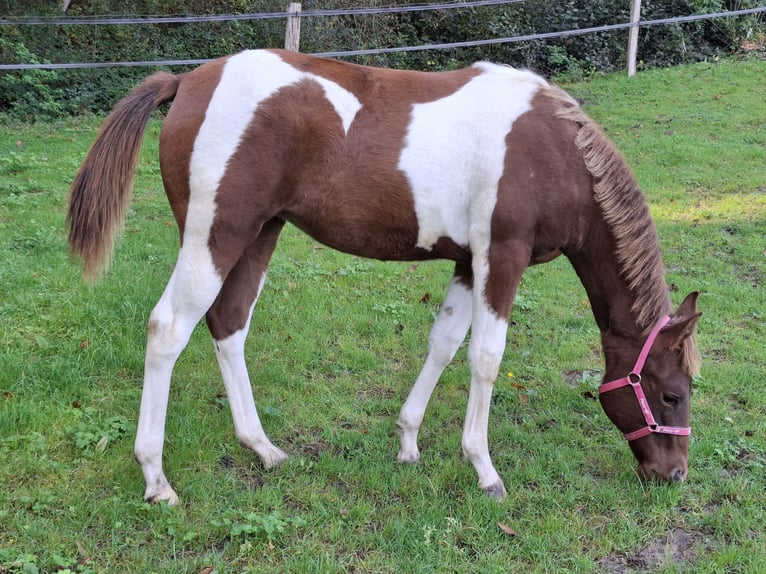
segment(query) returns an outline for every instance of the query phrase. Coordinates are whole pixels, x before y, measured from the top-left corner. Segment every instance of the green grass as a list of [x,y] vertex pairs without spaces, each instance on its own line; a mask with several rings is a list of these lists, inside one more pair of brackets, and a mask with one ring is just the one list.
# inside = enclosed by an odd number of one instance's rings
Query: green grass
[[[508,488],[508,498],[499,504],[478,492],[474,470],[460,457],[460,436],[469,376],[463,349],[435,392],[421,435],[422,463],[413,467],[396,465],[395,416],[425,357],[426,338],[451,272],[450,263],[387,264],[350,258],[322,247],[293,229],[286,230],[253,321],[247,356],[263,422],[273,441],[293,456],[285,465],[268,472],[236,442],[209,335],[200,325],[176,367],[167,430],[166,473],[183,501],[177,508],[142,503],[143,478],[131,455],[142,375],[146,321],[173,267],[178,237],[162,192],[156,158],[159,122],[150,125],[130,215],[109,274],[96,286],[83,285],[77,264],[67,260],[64,226],[66,190],[96,131],[98,119],[82,118],[50,124],[0,126],[0,556],[0,572],[267,572],[766,572],[766,295],[763,284],[766,267],[766,99],[763,94],[766,61],[720,61],[641,73],[638,77],[607,76],[568,86],[624,151],[649,199],[657,223],[675,302],[692,289],[702,290],[699,342],[705,362],[694,392],[690,480],[678,486],[642,485],[635,477],[633,457],[592,396],[602,367],[597,332],[581,286],[565,259],[529,270],[524,278],[491,411],[490,440],[494,461]],[[516,537],[502,532],[497,522],[513,527]]]

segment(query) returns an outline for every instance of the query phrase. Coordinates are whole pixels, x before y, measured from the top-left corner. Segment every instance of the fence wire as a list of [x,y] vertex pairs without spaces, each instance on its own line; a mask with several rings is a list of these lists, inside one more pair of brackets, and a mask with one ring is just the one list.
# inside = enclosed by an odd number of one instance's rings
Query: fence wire
[[[766,6],[713,13],[645,20],[634,23],[626,22],[569,30],[508,37],[445,43],[356,50],[345,50],[313,53],[313,55],[328,57],[344,57],[431,50],[442,50],[567,37],[586,34],[621,30],[633,27],[645,27],[692,22],[720,18],[758,14],[766,11]],[[97,62],[22,64],[0,64],[0,70],[65,69],[120,67],[160,67],[187,65],[198,65],[214,60],[210,59],[183,59],[119,62]],[[364,9],[326,10],[300,12],[301,17],[335,16],[353,14],[358,15],[388,13],[392,11],[409,12],[448,8],[459,8],[516,3],[524,0],[480,0],[475,2],[465,2],[445,4]],[[293,13],[280,13],[252,14],[235,16],[185,17],[181,22],[241,19],[276,18],[285,18]],[[155,19],[165,23],[175,22],[175,17],[153,19],[101,19],[101,24],[123,24],[152,23]],[[19,21],[0,20],[0,24],[73,24],[75,20]],[[93,24],[97,21],[89,19],[78,23]]]

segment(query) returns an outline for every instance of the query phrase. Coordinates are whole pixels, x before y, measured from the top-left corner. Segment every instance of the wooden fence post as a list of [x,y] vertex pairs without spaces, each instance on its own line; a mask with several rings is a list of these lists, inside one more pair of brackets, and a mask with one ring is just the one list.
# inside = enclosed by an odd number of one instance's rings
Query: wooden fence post
[[285,42],[285,49],[298,52],[300,49],[300,23],[301,3],[290,3],[287,11],[289,14],[286,21]]
[[637,45],[639,28],[638,23],[640,20],[641,4],[641,0],[631,0],[631,4],[630,21],[632,25],[629,29],[628,52],[628,76],[631,77],[635,75],[636,70]]

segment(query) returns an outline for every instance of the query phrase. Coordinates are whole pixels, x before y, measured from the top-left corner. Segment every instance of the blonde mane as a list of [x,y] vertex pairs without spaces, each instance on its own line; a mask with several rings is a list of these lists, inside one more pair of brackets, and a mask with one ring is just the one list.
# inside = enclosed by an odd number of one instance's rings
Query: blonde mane
[[[671,306],[656,228],[650,216],[648,205],[629,166],[615,146],[604,134],[598,125],[583,111],[575,100],[561,89],[552,86],[545,91],[559,106],[556,116],[576,123],[579,127],[575,142],[582,152],[586,166],[594,179],[594,197],[615,240],[615,254],[621,267],[621,271],[635,297],[631,310],[644,335],[648,335],[658,317],[671,313]],[[693,335],[685,339],[682,351],[682,358],[685,370],[692,374],[699,373],[700,358]]]

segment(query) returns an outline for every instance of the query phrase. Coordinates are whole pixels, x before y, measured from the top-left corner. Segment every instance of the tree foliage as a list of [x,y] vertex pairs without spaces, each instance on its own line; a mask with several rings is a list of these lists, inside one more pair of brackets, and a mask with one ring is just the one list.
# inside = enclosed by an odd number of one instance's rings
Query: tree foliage
[[[286,11],[287,0],[223,0],[205,3],[201,0],[144,0],[140,1],[72,0],[66,4],[50,0],[0,0],[0,12],[10,18],[39,17],[51,18],[51,25],[0,25],[0,54],[3,62],[20,63],[51,62],[117,62],[215,58],[247,48],[283,46],[285,21],[278,19],[247,20],[174,24],[102,25],[59,25],[67,18],[264,13]],[[576,29],[628,21],[628,0],[537,2],[529,1],[503,5],[390,14],[303,18],[301,48],[305,53],[456,42]],[[482,59],[530,68],[547,75],[583,76],[596,71],[611,71],[625,67],[626,31],[618,31],[446,50],[429,50],[350,58],[361,63],[431,70],[455,68]],[[83,111],[103,112],[150,71],[147,67],[114,67],[47,71],[40,70],[0,72],[0,113],[29,118]],[[736,52],[746,38],[764,34],[764,22],[756,16],[642,28],[638,55],[644,67],[666,66]],[[755,5],[758,0],[643,0],[644,20],[718,11]],[[302,10],[409,4],[408,0],[388,1],[306,0]]]

